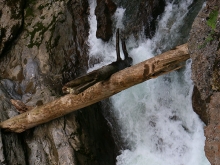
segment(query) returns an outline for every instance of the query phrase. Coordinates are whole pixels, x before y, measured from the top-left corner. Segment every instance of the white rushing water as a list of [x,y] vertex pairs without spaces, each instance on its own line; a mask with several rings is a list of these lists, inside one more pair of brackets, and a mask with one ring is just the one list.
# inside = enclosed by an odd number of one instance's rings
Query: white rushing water
[[[187,61],[186,68],[179,71],[175,71],[171,73],[143,83],[128,89],[112,97],[111,100],[113,108],[112,112],[116,118],[120,127],[120,135],[124,141],[129,147],[129,149],[123,150],[117,158],[117,165],[210,165],[204,153],[204,147],[205,139],[203,129],[203,124],[196,114],[194,113],[192,108],[191,97],[193,85],[191,79],[190,61]],[[129,54],[133,59],[134,64],[150,58],[161,52],[168,47],[173,46],[178,39],[178,28],[181,24],[184,17],[186,15],[188,6],[192,3],[192,0],[180,0],[178,5],[168,2],[163,15],[159,23],[155,37],[151,40],[142,39],[138,41],[134,41],[131,37],[127,42]],[[101,40],[96,38],[96,18],[94,14],[94,10],[96,5],[94,1],[90,0],[90,7],[91,11],[90,16],[90,33],[89,37],[90,51],[90,59],[99,59],[100,62],[89,70],[96,69],[113,61],[116,59],[115,46],[115,37],[107,43],[102,42]],[[118,8],[115,15],[115,24],[116,28],[124,28],[122,21],[123,14],[126,9]]]

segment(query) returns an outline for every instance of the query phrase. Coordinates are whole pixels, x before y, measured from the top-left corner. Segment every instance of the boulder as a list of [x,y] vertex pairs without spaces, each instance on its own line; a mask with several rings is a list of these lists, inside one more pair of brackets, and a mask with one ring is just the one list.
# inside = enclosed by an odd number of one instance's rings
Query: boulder
[[197,88],[198,87],[194,86],[192,98],[192,104],[194,112],[196,112],[199,116],[202,121],[207,125],[208,123],[209,118],[208,116],[206,101],[202,100],[201,97],[200,93]]
[[205,145],[205,152],[208,159],[212,165],[220,165],[220,125],[219,118],[220,120],[219,110],[220,104],[219,99],[220,101],[220,92],[215,92],[211,97],[210,102],[208,105],[209,123],[205,128],[205,134],[206,138]]
[[116,5],[113,1],[109,0],[97,0],[97,5],[95,11],[95,13],[97,21],[97,27],[96,36],[97,38],[101,38],[102,40],[107,41],[111,38],[113,34],[112,29],[112,16],[116,10],[117,6]]
[[188,45],[192,61],[192,79],[195,85],[195,89],[193,95],[193,105],[194,109],[200,117],[207,125],[205,128],[206,143],[205,144],[205,152],[208,159],[212,165],[220,165],[219,155],[220,155],[219,149],[220,143],[219,139],[220,135],[219,127],[220,123],[219,108],[220,91],[219,84],[220,67],[219,63],[220,55],[220,34],[220,1],[214,0],[208,0],[205,7],[200,11],[193,24]]
[[23,27],[23,18],[24,4],[24,0],[1,0],[0,3],[0,46],[0,56],[10,47],[12,43],[18,36],[21,31],[22,25]]
[[[81,75],[86,73],[88,64],[88,49],[87,42],[89,29],[88,20],[88,10],[89,5],[87,0],[61,0],[49,1],[45,0],[31,1],[26,1],[25,6],[19,5],[24,1],[19,0],[14,2],[10,0],[0,2],[2,8],[0,16],[1,17],[0,26],[8,29],[6,37],[3,38],[5,45],[6,41],[14,41],[9,36],[15,36],[15,32],[11,30],[14,25],[21,27],[19,33],[16,32],[16,39],[10,46],[4,46],[4,56],[1,57],[0,64],[0,75],[1,79],[0,88],[0,119],[3,121],[13,116],[18,114],[10,102],[10,99],[20,100],[29,106],[38,106],[51,101],[60,96],[63,84]],[[115,164],[116,153],[117,149],[112,137],[110,129],[102,114],[100,104],[96,104],[77,112],[32,129],[21,134],[12,134],[1,131],[0,148],[0,164],[59,164],[80,165],[89,164],[93,165],[97,164],[106,165],[110,165]],[[17,14],[23,13],[16,17],[11,17],[12,13]],[[0,52],[2,56],[3,47],[1,46]],[[9,4],[15,7],[8,8]]]
[[130,3],[125,3],[124,9],[126,7],[125,16],[126,17],[123,21],[124,26],[126,27],[124,31],[124,37],[126,38],[130,36],[132,34],[136,38],[140,37],[144,28],[144,33],[146,37],[147,38],[151,38],[154,36],[157,24],[157,21],[159,17],[163,12],[165,8],[166,4],[165,0],[138,0],[140,1],[134,0],[132,0],[128,2]]

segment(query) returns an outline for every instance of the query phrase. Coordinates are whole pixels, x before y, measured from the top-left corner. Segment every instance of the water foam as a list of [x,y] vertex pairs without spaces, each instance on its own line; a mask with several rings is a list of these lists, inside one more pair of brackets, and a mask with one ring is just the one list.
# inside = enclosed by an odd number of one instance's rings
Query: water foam
[[[204,143],[205,139],[203,129],[203,124],[194,112],[192,108],[191,97],[193,85],[190,76],[190,70],[191,62],[187,61],[186,68],[171,73],[153,80],[150,80],[130,88],[110,98],[114,109],[112,112],[116,118],[120,127],[120,133],[125,143],[129,145],[129,149],[121,151],[121,153],[117,158],[117,165],[210,165],[204,154]],[[144,39],[136,41],[131,37],[127,43],[129,50],[129,55],[134,59],[134,64],[150,58],[159,53],[174,46],[178,38],[179,34],[178,27],[181,26],[183,18],[187,13],[188,7],[192,2],[192,0],[182,0],[177,4],[168,1],[164,14],[160,21],[155,37],[151,40]],[[97,68],[116,60],[115,49],[115,37],[107,43],[105,43],[95,37],[96,25],[96,21],[94,11],[96,4],[91,0],[90,5],[91,10],[90,23],[91,26],[89,39],[90,47],[90,58],[101,58],[102,62],[94,66],[91,70]],[[124,28],[122,21],[125,9],[119,8],[115,14],[116,22],[116,27]]]

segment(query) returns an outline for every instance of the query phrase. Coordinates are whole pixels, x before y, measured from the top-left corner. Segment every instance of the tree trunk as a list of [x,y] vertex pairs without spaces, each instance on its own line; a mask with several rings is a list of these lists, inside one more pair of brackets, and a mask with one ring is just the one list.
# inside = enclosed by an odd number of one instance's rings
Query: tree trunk
[[135,85],[143,82],[152,78],[155,78],[159,76],[180,68],[184,65],[184,61],[186,61],[189,57],[187,44],[184,44],[164,53],[133,66],[120,71],[114,74],[106,81],[99,82],[87,89],[83,92],[77,95],[69,94],[55,100],[49,103],[35,108],[30,111],[24,113],[19,115],[0,123],[0,127],[9,131],[17,132],[17,133],[25,131],[27,129],[31,128],[40,124],[45,123],[54,119],[65,115],[73,111],[77,110],[95,103],[111,96],[123,90]]

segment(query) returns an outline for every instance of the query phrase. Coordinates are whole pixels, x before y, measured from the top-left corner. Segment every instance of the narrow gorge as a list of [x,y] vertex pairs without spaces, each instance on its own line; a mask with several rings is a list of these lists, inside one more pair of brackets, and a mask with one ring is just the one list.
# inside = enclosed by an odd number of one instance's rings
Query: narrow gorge
[[82,0],[54,0],[50,1],[40,0],[1,0],[0,5],[0,122],[19,114],[16,109],[11,103],[10,99],[20,100],[28,106],[40,106],[63,96],[62,86],[71,80],[110,63],[116,60],[116,39],[115,35],[116,29],[120,29],[122,39],[126,41],[129,56],[133,59],[133,65],[162,53],[187,42],[191,59],[187,60],[184,68],[132,87],[102,101],[26,131],[19,134],[0,131],[0,164],[5,165],[21,164],[26,165],[38,164],[53,165],[57,164],[76,165],[208,165],[220,165],[219,150],[219,118],[218,114],[220,97],[219,50],[220,2],[216,0]]

